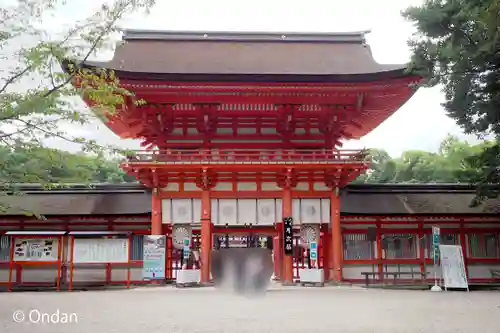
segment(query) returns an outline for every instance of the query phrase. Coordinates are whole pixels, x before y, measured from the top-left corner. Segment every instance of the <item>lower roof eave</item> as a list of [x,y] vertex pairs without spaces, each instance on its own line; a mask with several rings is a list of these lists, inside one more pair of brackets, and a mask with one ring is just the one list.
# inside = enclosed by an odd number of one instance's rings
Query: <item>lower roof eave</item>
[[[201,82],[205,83],[212,82],[243,83],[241,82],[254,83],[318,83],[322,84],[329,83],[365,83],[413,77],[417,80],[419,77],[412,73],[410,73],[406,67],[379,72],[347,74],[309,74],[299,73],[295,74],[261,73],[233,73],[229,74],[215,73],[161,73],[139,72],[124,71],[119,69],[106,67],[107,63],[92,62],[80,63],[79,67],[94,70],[102,69],[115,72],[116,76],[123,80],[150,81],[179,82]],[[70,61],[63,61],[62,65],[64,72],[69,72]]]

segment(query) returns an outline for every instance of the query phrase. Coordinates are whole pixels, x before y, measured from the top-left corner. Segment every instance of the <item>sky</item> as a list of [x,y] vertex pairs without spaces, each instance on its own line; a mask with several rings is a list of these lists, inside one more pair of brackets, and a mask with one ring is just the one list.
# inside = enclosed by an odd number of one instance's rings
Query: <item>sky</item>
[[[191,0],[173,1],[157,0],[157,4],[149,15],[137,14],[129,15],[119,23],[122,28],[134,29],[218,31],[321,32],[372,31],[366,36],[376,62],[392,64],[407,62],[411,56],[406,42],[414,30],[410,22],[406,22],[400,12],[409,6],[421,4],[422,0],[310,0],[306,1],[290,0],[254,0],[250,1],[218,0]],[[441,104],[445,99],[439,88],[421,89],[402,107],[375,130],[360,140],[346,142],[343,148],[375,148],[386,149],[394,158],[406,150],[416,150],[437,151],[440,143],[449,133],[474,142],[474,137],[465,136],[460,128],[447,116]],[[101,4],[102,0],[70,0],[68,5],[56,13],[54,17],[44,23],[48,29],[57,30],[71,25],[74,21],[85,17]],[[87,126],[69,128],[70,132],[76,135],[82,135],[102,143],[119,145],[129,148],[139,148],[138,143],[121,140],[103,125],[97,122]],[[113,54],[109,52],[99,55],[100,60],[108,60]],[[72,149],[63,143],[57,141],[53,144],[65,149]]]

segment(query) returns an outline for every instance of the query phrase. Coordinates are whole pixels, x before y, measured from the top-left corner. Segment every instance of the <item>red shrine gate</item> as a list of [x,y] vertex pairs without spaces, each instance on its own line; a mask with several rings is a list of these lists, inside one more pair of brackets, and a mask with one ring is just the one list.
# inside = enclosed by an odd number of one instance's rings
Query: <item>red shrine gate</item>
[[219,33],[126,31],[123,38],[127,42],[117,48],[113,59],[106,63],[89,62],[77,65],[92,69],[104,68],[115,72],[122,87],[134,93],[117,113],[109,118],[106,125],[123,138],[141,139],[146,150],[139,152],[123,164],[123,169],[153,190],[151,233],[157,235],[172,233],[174,246],[180,247],[180,239],[199,232],[201,241],[201,282],[209,282],[213,235],[242,233],[273,236],[274,240],[276,273],[283,282],[293,282],[293,257],[283,256],[283,217],[293,217],[298,232],[322,237],[321,245],[326,277],[338,281],[342,279],[343,244],[340,225],[340,204],[339,189],[350,183],[368,168],[369,160],[363,151],[340,150],[343,140],[360,138],[374,129],[411,97],[420,78],[408,74],[404,65],[382,65],[375,62],[362,33],[325,34]]

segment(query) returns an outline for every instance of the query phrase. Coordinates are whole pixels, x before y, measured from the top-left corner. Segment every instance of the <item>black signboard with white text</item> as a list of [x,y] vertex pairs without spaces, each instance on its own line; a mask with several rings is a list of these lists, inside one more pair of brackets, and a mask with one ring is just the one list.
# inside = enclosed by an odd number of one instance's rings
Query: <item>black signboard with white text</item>
[[287,256],[292,256],[293,254],[293,218],[291,217],[286,217],[283,219],[284,233],[284,237],[283,241],[284,247],[284,254]]

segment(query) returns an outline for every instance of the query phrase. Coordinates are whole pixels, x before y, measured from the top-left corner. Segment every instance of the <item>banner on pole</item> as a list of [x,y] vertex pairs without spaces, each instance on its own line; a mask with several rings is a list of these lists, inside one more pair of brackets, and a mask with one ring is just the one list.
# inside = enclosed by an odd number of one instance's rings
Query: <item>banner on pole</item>
[[439,257],[440,251],[439,252],[440,240],[440,228],[436,226],[433,226],[432,229],[433,241],[433,245],[432,249],[434,265],[438,265],[439,261]]

